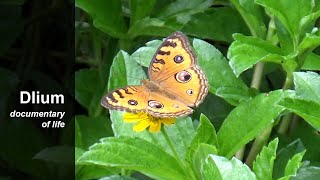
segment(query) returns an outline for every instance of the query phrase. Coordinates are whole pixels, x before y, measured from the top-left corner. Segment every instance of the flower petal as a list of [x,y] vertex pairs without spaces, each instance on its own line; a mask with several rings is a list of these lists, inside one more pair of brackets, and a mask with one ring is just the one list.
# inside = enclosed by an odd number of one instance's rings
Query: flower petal
[[159,121],[155,121],[151,122],[149,129],[149,132],[156,133],[154,132],[159,132],[161,127],[161,122]]
[[123,115],[123,119],[125,121],[123,122],[130,123],[141,121],[147,119],[148,119],[148,118],[147,114],[143,113],[136,113],[138,114],[130,113],[126,113]]
[[137,132],[140,132],[144,130],[150,125],[151,121],[148,119],[146,120],[142,120],[133,127],[133,130]]
[[161,123],[165,124],[166,125],[171,125],[175,123],[176,119],[174,118],[163,118],[162,120],[161,118]]

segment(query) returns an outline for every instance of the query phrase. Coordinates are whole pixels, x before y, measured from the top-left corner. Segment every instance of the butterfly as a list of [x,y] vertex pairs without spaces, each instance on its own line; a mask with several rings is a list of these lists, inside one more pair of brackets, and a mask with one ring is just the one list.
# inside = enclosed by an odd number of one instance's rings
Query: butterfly
[[148,73],[149,79],[142,80],[141,85],[131,85],[114,90],[109,93],[101,100],[101,105],[112,110],[118,110],[136,113],[141,112],[147,113],[155,117],[164,118],[168,118],[185,116],[190,114],[193,112],[193,108],[202,103],[208,92],[208,81],[206,76],[202,70],[197,64],[197,59],[186,36],[180,32],[175,32],[164,40],[154,55],[148,69]]

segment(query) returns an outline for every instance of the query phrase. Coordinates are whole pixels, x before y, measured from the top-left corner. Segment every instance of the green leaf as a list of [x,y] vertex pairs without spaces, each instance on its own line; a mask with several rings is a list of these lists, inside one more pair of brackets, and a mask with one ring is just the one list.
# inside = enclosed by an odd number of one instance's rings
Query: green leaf
[[[305,148],[300,139],[298,139],[283,147],[281,148],[278,148],[277,156],[274,163],[273,176],[274,179],[276,179],[284,176],[285,166],[286,168],[287,163],[292,156],[305,150]],[[281,143],[280,142],[279,147],[280,147]]]
[[[165,126],[164,128],[166,129],[167,133],[171,139],[179,156],[182,160],[185,160],[187,149],[190,145],[192,141],[195,131],[192,120],[190,117],[185,117],[183,118],[179,118],[177,119],[175,124],[170,126]],[[157,143],[159,144],[164,148],[171,154],[172,154],[171,149],[170,151],[167,144],[168,143],[161,140],[163,135],[157,134],[156,139],[156,141],[160,141]]]
[[94,26],[97,28],[113,37],[118,38],[123,38],[127,29],[124,18],[123,18],[121,6],[121,1],[115,0],[103,1],[105,0],[91,0],[90,2],[86,0],[76,0],[75,5],[80,8],[86,12],[92,17]]
[[231,160],[227,159],[227,158],[214,155],[209,155],[207,159],[203,162],[202,169],[202,178],[205,179],[212,179],[212,177],[215,177],[215,179],[219,179],[223,180],[232,179],[243,180],[241,179],[250,180],[255,180],[256,178],[255,174],[251,171],[249,167],[244,164],[239,160],[233,157]]
[[33,158],[34,159],[42,160],[46,161],[50,163],[57,163],[60,165],[73,165],[74,163],[74,159],[73,154],[74,156],[74,151],[73,147],[69,146],[55,146],[47,148],[46,148],[37,153]]
[[247,90],[249,91],[244,91],[244,90],[237,87],[221,87],[217,89],[215,94],[220,97],[222,97],[226,99],[226,101],[232,105],[237,106],[239,103],[240,102],[244,100],[247,100],[250,96],[253,97],[258,94],[259,94],[258,90],[257,90],[253,88]]
[[208,154],[217,154],[217,150],[216,146],[218,145],[216,132],[213,126],[210,121],[205,115],[201,114],[200,119],[200,123],[197,128],[189,148],[188,147],[187,155],[186,159],[190,162],[192,161],[194,170],[198,173],[198,177],[200,177],[200,172],[199,172],[201,165],[201,160],[202,160],[207,157]]
[[188,156],[190,157],[191,153],[192,155],[194,151],[200,143],[204,143],[216,146],[218,146],[217,137],[215,129],[208,118],[205,115],[201,114],[200,119],[200,123],[196,130],[194,137],[193,137],[191,145],[189,149]]
[[104,83],[100,83],[99,73],[96,69],[90,68],[92,69],[81,69],[75,73],[75,97],[78,102],[89,111],[89,115],[93,115],[100,111],[102,108],[100,104],[100,102],[104,92]]
[[168,25],[167,25],[165,21],[160,19],[154,18],[146,17],[142,19],[135,22],[130,28],[128,32],[128,36],[132,39],[138,36],[146,35],[153,36],[167,36],[174,31],[175,31],[175,29]]
[[201,179],[201,166],[203,161],[207,158],[209,154],[213,154],[214,155],[218,154],[218,151],[216,147],[212,145],[203,143],[199,143],[197,147],[193,153],[192,156],[192,165],[194,172],[196,172],[198,179]]
[[133,61],[134,60],[142,66],[147,67],[149,67],[151,61],[156,51],[159,47],[161,45],[162,41],[158,40],[153,40],[146,43],[146,46],[141,47],[133,53],[130,57]]
[[299,55],[299,59],[300,66],[303,65],[306,58],[314,49],[320,45],[320,36],[318,36],[314,34],[307,34],[305,38],[303,40],[299,45],[298,47]]
[[315,102],[320,103],[320,75],[314,72],[295,72],[294,74],[293,72],[294,78],[294,82],[296,91],[296,95],[300,98],[301,98],[308,100],[315,101]]
[[96,165],[92,164],[86,165],[81,165],[77,163],[78,159],[85,153],[85,150],[76,147],[75,150],[75,179],[80,180],[95,179],[107,176],[113,174],[118,174],[120,173],[120,169],[114,168],[109,168],[103,167]]
[[316,34],[311,34],[307,33],[306,35],[300,44],[299,43],[298,50],[301,52],[299,53],[303,53],[303,52],[308,50],[311,51],[317,47],[320,46],[320,36]]
[[320,68],[320,56],[314,53],[310,53],[306,58],[301,68],[301,69],[306,70],[318,70],[319,72]]
[[100,177],[101,180],[106,177],[108,176],[112,176],[115,174],[120,174],[121,172],[120,170],[116,171],[112,169],[117,169],[115,168],[110,168],[102,167],[97,165],[93,165],[89,164],[91,165],[77,165],[81,168],[79,170],[75,175],[75,179],[80,180],[97,179],[99,179]]
[[218,168],[215,164],[213,160],[209,155],[208,158],[204,159],[206,160],[202,162],[201,172],[202,178],[203,179],[209,179],[213,177],[215,177],[216,180],[223,180],[222,173],[220,173]]
[[283,98],[293,94],[291,91],[286,91],[278,90],[265,94],[261,94],[257,96],[250,100],[240,103],[229,115],[225,120],[217,134],[219,145],[219,154],[227,157],[231,157],[238,149],[242,147],[251,140],[255,138],[260,132],[273,122],[276,117],[284,110],[284,108],[276,104]]
[[123,137],[115,138],[111,137],[103,139],[101,143],[96,144],[92,146],[88,152],[84,153],[82,157],[78,161],[78,163],[85,164],[94,164],[107,167],[116,167],[129,169],[139,171],[151,177],[155,177],[167,179],[184,179],[186,178],[183,170],[175,159],[167,153],[161,148],[147,141],[137,138]]
[[266,35],[266,28],[263,19],[263,12],[261,7],[254,3],[254,0],[231,0],[231,3],[234,5],[238,12],[239,12],[246,23],[246,24],[250,30],[251,34],[255,37],[258,37],[264,39]]
[[158,15],[156,16],[162,18],[171,16],[176,15],[180,13],[194,11],[192,12],[202,11],[206,9],[212,5],[213,1],[214,0],[179,0],[175,1],[171,1],[171,3],[167,4],[161,11],[160,10]]
[[229,48],[228,55],[229,62],[231,67],[236,75],[237,77],[244,71],[252,67],[257,63],[261,61],[264,61],[278,63],[280,64],[284,59],[281,55],[281,49],[276,46],[274,46],[271,42],[263,40],[258,38],[247,36],[240,34],[234,34],[233,36],[235,40]]
[[276,0],[256,0],[256,4],[257,3],[261,5],[271,12],[281,23],[285,28],[288,32],[291,40],[293,41],[294,47],[297,47],[299,40],[300,35],[304,35],[306,33],[304,32],[300,32],[300,28],[301,20],[306,16],[312,13],[313,8],[314,4],[313,0],[296,0],[293,4],[291,0],[284,0],[280,1]]
[[89,117],[81,115],[77,115],[75,118],[75,136],[76,134],[75,143],[76,147],[80,147],[84,149],[86,149],[93,144],[100,141],[98,140],[101,139],[101,138],[112,135],[111,124],[110,126],[111,122],[110,120],[107,116],[103,115],[96,117]]
[[[286,137],[290,139],[289,140],[289,142],[293,140],[299,139],[301,142],[299,143],[303,143],[303,148],[302,148],[298,151],[293,152],[286,160],[285,162],[295,154],[300,152],[305,149],[307,150],[305,156],[304,154],[304,159],[306,160],[310,160],[312,165],[320,166],[317,162],[320,162],[320,148],[316,147],[320,147],[320,143],[319,132],[311,126],[305,121],[299,121],[299,123],[294,132],[290,133],[290,137]],[[287,141],[284,136],[280,141],[285,142]],[[288,152],[284,152],[281,156],[285,156],[285,154],[283,154]]]
[[317,103],[313,101],[296,98],[285,98],[277,104],[283,106],[287,109],[295,113],[301,117],[305,120],[312,126],[316,129],[319,130],[320,130],[320,110],[319,112],[320,107],[320,103]]
[[120,51],[115,57],[112,64],[110,71],[110,74],[108,84],[108,89],[109,91],[118,88],[129,85],[138,85],[142,79],[146,79],[146,76],[142,67],[138,65],[139,64],[134,61],[133,61],[127,53],[123,51]]
[[292,177],[296,176],[297,172],[297,171],[301,165],[301,162],[303,157],[305,153],[305,150],[301,152],[297,154],[296,154],[292,157],[293,158],[289,160],[285,169],[285,176],[281,178],[278,179],[280,180],[289,180],[291,176]]
[[292,180],[318,180],[319,178],[320,171],[320,167],[313,166],[310,166],[306,167],[301,167],[298,171],[297,175],[293,177],[289,178]]
[[263,147],[262,151],[261,152],[257,157],[253,164],[253,171],[257,177],[258,180],[272,180],[273,168],[274,161],[276,157],[276,152],[279,140],[278,141],[278,138],[275,139],[269,143],[267,147]]
[[239,77],[237,78],[232,71],[226,60],[221,53],[215,47],[208,43],[204,41],[198,39],[194,39],[193,46],[198,57],[200,67],[202,68],[206,75],[207,75],[210,87],[209,92],[216,93],[218,88],[235,88],[240,90],[238,91],[240,99],[235,100],[234,98],[229,99],[228,96],[222,96],[226,101],[231,102],[239,101],[244,99],[243,97],[249,98],[250,96],[248,88],[245,84]]
[[247,28],[244,23],[242,18],[239,15],[237,11],[230,7],[221,7],[217,8],[213,8],[201,13],[195,14],[191,16],[191,20],[186,24],[184,26],[182,30],[184,33],[195,36],[199,38],[206,39],[210,39],[220,41],[229,42],[231,43],[233,41],[232,34],[238,32],[238,33],[247,34],[249,33]]
[[[123,136],[138,137],[145,140],[164,148],[163,149],[169,153],[173,155],[173,153],[170,148],[162,133],[150,133],[146,130],[142,132],[134,132],[132,128],[136,124],[128,124],[123,121],[123,113],[118,111],[110,111],[110,117],[112,122],[112,126],[114,133],[116,137]],[[185,117],[183,118],[178,118],[175,124],[164,128],[166,128],[167,133],[174,145],[181,159],[185,159],[187,149],[190,145],[193,138],[195,132],[192,121],[190,117]]]
[[85,150],[81,148],[75,147],[75,161],[77,161],[82,155],[85,151]]
[[271,14],[272,19],[274,19],[275,29],[276,29],[276,33],[280,46],[282,50],[283,54],[288,55],[294,51],[296,46],[299,45],[295,41],[286,27],[276,18]]
[[316,7],[312,8],[314,9],[314,13],[312,13],[308,15],[301,19],[300,24],[300,33],[303,37],[305,33],[309,33],[313,31],[314,30],[314,26],[316,25],[315,23],[319,17],[320,15],[320,9],[317,9]]
[[149,1],[141,0],[131,0],[129,1],[131,16],[131,22],[136,22],[138,20],[150,15],[151,14],[153,10],[155,5],[156,5],[156,0],[147,0]]

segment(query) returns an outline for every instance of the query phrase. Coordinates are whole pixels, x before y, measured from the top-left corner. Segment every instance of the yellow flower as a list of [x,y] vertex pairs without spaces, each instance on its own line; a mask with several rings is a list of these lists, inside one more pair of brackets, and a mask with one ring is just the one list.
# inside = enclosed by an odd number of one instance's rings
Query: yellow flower
[[171,125],[176,122],[174,118],[158,118],[151,115],[147,113],[143,113],[141,112],[136,114],[130,113],[125,113],[123,119],[124,117],[124,122],[129,123],[137,123],[133,128],[134,131],[139,132],[140,132],[148,128],[149,132],[154,132],[152,133],[158,132],[160,131],[162,123],[163,124],[167,125]]

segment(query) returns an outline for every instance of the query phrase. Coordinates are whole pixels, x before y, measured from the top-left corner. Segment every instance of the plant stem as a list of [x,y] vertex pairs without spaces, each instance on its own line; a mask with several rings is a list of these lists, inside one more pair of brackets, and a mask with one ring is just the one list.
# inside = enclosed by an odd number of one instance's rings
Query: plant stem
[[293,85],[293,73],[291,72],[292,73],[287,72],[287,75],[286,80],[282,89],[285,90],[290,89]]
[[245,150],[245,146],[243,147],[236,152],[235,157],[240,160],[242,160],[244,155]]
[[[246,160],[246,164],[250,167],[251,167],[257,155],[262,149],[262,148],[266,143],[269,138],[270,135],[273,127],[273,124],[270,124],[264,131],[260,133],[260,135],[256,138],[252,147]],[[278,132],[279,134],[283,134],[287,131],[289,124],[290,126],[290,121],[292,118],[292,113],[285,115],[281,122]],[[287,73],[287,75],[286,80],[282,89],[285,90],[291,88],[292,84],[293,84],[292,73]]]
[[[286,134],[289,126],[290,126],[291,118],[292,120],[293,114],[291,113],[286,114],[284,117],[283,117],[281,121],[277,132],[282,135]],[[292,87],[293,83],[293,74],[288,72],[287,71],[287,75],[286,80],[283,87],[283,90],[290,89]]]
[[[259,154],[262,148],[265,144],[269,138],[270,134],[272,130],[273,125],[271,123],[267,128],[262,131],[256,138],[251,148],[247,158],[246,159],[245,163],[250,167],[252,167],[253,162],[258,154]],[[254,88],[259,89],[261,80],[262,77],[264,64],[261,62],[260,62],[256,65],[252,80],[251,87]]]
[[282,135],[286,134],[292,118],[293,116],[293,114],[291,113],[289,113],[285,115],[282,119],[278,129],[278,133]]
[[164,127],[161,127],[161,132],[163,135],[170,148],[173,153],[175,157],[175,158],[178,162],[181,167],[182,168],[183,168],[186,174],[188,174],[191,179],[196,179],[194,174],[192,170],[187,169],[184,163],[179,156],[173,144],[173,143],[167,133]]
[[[255,67],[252,80],[251,83],[251,87],[257,89],[259,89],[262,76],[263,72],[264,63],[260,62],[256,64]],[[236,158],[240,160],[242,160],[244,155],[245,147],[242,147],[240,150],[239,149],[235,155]]]
[[253,162],[256,158],[256,157],[260,152],[268,140],[271,133],[273,127],[273,123],[272,123],[258,135],[255,140],[254,143],[251,148],[248,156],[245,162],[249,167],[252,167],[253,163]]
[[166,131],[164,127],[161,127],[161,132],[165,138],[169,146],[175,157],[181,166],[182,167],[184,168],[185,167],[183,161],[182,163],[181,159],[178,154],[173,144]]
[[263,62],[260,62],[256,64],[255,67],[253,77],[251,84],[251,87],[257,89],[259,89],[260,85],[263,72],[264,64]]

